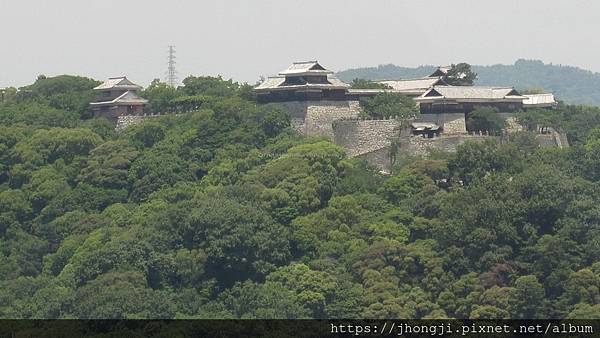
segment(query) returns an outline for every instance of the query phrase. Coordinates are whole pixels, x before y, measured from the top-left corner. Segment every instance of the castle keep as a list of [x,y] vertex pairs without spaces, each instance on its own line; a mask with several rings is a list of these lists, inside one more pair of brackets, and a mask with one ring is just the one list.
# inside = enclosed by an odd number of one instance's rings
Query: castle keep
[[360,113],[360,106],[356,95],[351,94],[350,86],[334,77],[332,72],[327,70],[314,60],[307,62],[298,62],[293,64],[277,76],[267,78],[266,80],[255,88],[258,103],[278,103],[288,111],[292,119],[292,125],[303,134],[310,136],[325,136],[333,139],[333,121],[358,118]]
[[[512,87],[451,86],[443,80],[450,67],[440,67],[428,77],[415,79],[379,81],[389,89],[352,89],[316,61],[294,63],[276,76],[268,78],[255,88],[258,103],[278,103],[291,115],[293,127],[306,136],[325,136],[346,149],[349,156],[361,156],[383,168],[389,168],[392,141],[396,140],[403,152],[422,156],[432,149],[454,151],[458,145],[470,140],[482,140],[496,136],[468,133],[466,123],[466,116],[478,107],[495,107],[502,118],[507,120],[509,129],[516,129],[520,127],[512,116],[515,111],[530,108],[551,108],[557,105],[552,94],[522,95]],[[420,111],[419,115],[401,127],[401,122],[395,119],[376,120],[362,118],[361,102],[385,92],[402,94],[413,98]],[[552,131],[547,135],[538,135],[542,144],[548,146],[568,146],[565,136]]]

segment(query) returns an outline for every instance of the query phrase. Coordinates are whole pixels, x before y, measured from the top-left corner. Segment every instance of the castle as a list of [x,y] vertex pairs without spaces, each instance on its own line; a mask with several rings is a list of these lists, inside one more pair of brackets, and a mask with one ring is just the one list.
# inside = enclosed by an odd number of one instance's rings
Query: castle
[[[448,84],[445,79],[451,67],[439,67],[430,75],[425,78],[377,81],[385,85],[386,89],[353,89],[316,61],[294,63],[277,75],[266,79],[254,88],[257,98],[257,104],[277,104],[290,114],[292,126],[303,135],[326,137],[345,148],[349,157],[362,157],[384,170],[391,168],[395,152],[413,155],[426,155],[432,150],[455,151],[457,146],[469,140],[478,141],[493,138],[507,139],[512,131],[522,130],[513,115],[518,110],[536,108],[552,109],[558,104],[552,94],[523,95],[510,87],[454,86]],[[91,104],[95,116],[105,117],[116,122],[116,129],[120,130],[147,118],[158,116],[145,114],[144,107],[148,102],[137,94],[141,88],[124,77],[110,79],[94,89],[97,93],[97,100]],[[371,119],[363,117],[362,106],[368,100],[382,93],[398,93],[412,98],[421,113],[408,121],[393,119]],[[467,115],[477,107],[495,107],[499,115],[506,120],[508,128],[501,135],[491,135],[467,131]],[[542,147],[554,146],[568,147],[566,136],[550,128],[548,132],[535,135]]]
[[[454,151],[458,145],[470,140],[482,140],[502,136],[468,132],[466,122],[468,114],[479,107],[495,107],[499,115],[507,121],[508,129],[503,133],[506,138],[509,132],[523,129],[513,117],[513,113],[521,109],[540,108],[553,108],[557,104],[552,94],[523,95],[511,87],[450,86],[444,79],[450,67],[440,67],[428,77],[423,78],[378,82],[387,85],[388,89],[352,89],[316,61],[294,63],[276,76],[270,77],[255,87],[258,103],[277,103],[290,114],[293,127],[305,136],[325,136],[344,148],[350,157],[360,156],[384,169],[390,168],[392,145],[394,141],[403,152],[415,155],[426,155],[431,149]],[[421,112],[407,124],[401,126],[401,121],[394,119],[365,119],[361,113],[361,102],[385,92],[397,93],[412,97]],[[565,136],[551,129],[549,134],[536,135],[541,146],[569,146]]]

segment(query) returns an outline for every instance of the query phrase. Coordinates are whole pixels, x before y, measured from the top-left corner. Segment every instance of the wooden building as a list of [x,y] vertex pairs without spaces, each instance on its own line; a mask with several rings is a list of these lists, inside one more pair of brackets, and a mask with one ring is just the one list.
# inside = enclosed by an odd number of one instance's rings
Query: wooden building
[[316,61],[310,61],[306,62],[296,62],[276,76],[268,78],[255,88],[258,102],[262,103],[273,102],[325,100],[347,100],[347,93],[350,86],[334,77],[332,71],[326,69]]
[[426,114],[455,113],[457,112],[468,113],[481,106],[488,106],[497,108],[501,112],[512,112],[523,108],[523,102],[525,98],[513,88],[507,87],[458,86],[435,86],[419,97],[414,99],[419,103],[421,113]]
[[525,98],[523,102],[523,106],[525,109],[540,108],[555,108],[559,105],[553,94],[549,93],[544,94],[529,94],[523,95]]
[[413,97],[417,97],[423,95],[426,91],[435,86],[447,86],[448,84],[444,81],[442,77],[431,77],[413,79],[394,80],[376,81],[379,83],[384,84],[392,88],[395,93],[403,94],[407,96]]
[[144,107],[148,101],[140,97],[137,93],[143,88],[135,84],[124,76],[122,77],[110,78],[100,85],[94,88],[96,95],[96,100],[90,104],[95,117],[104,117],[112,121],[116,121],[119,116],[128,115],[144,115]]
[[417,98],[434,86],[444,86],[448,84],[440,77],[428,77],[416,79],[390,80],[380,81],[377,82],[388,85],[391,89],[351,89],[349,85],[334,77],[333,72],[326,69],[316,61],[296,62],[276,76],[269,77],[255,88],[258,103],[301,101],[338,100],[361,101],[374,97],[379,94],[387,92],[401,94]]

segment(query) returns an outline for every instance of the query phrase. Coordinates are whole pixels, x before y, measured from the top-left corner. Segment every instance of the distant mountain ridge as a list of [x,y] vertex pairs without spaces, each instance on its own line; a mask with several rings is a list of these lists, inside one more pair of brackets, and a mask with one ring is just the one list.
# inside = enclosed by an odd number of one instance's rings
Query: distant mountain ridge
[[[557,98],[571,104],[584,104],[600,106],[600,74],[576,67],[550,64],[545,64],[541,61],[520,59],[513,65],[472,66],[473,71],[478,74],[477,85],[487,85],[512,86],[518,89],[527,89],[540,88],[555,94]],[[430,65],[426,65],[412,68],[397,66],[390,64],[376,67],[350,69],[338,72],[337,76],[344,81],[349,82],[356,78],[362,78],[372,80],[383,80],[424,77],[432,73],[437,67]]]

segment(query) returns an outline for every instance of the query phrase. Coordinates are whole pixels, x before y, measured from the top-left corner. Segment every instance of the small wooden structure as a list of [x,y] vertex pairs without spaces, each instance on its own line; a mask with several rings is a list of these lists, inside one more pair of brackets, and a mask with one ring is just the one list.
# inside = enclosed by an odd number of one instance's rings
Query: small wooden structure
[[433,138],[440,135],[443,129],[438,125],[434,123],[426,122],[411,122],[411,131],[412,135],[419,135],[425,138]]

